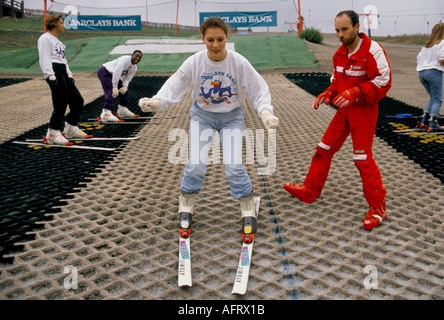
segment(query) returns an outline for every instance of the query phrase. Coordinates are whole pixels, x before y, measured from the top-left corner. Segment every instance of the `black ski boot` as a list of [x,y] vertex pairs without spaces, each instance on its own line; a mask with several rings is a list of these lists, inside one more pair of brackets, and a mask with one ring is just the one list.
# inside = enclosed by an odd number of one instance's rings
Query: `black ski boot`
[[440,127],[438,120],[439,119],[439,115],[431,115],[428,125],[430,132],[443,132],[444,130],[444,128]]
[[253,242],[255,234],[257,231],[257,219],[254,217],[249,216],[242,218],[242,228],[243,242],[247,244]]
[[248,244],[253,242],[255,234],[257,231],[257,219],[254,200],[253,194],[249,195],[251,196],[243,197],[239,198],[240,203],[242,220],[242,234],[244,243]]
[[182,238],[188,238],[190,234],[191,230],[192,218],[192,214],[187,212],[183,212],[179,213],[179,218],[178,225],[179,233]]
[[426,130],[428,130],[428,123],[430,116],[431,115],[427,112],[424,112],[422,116],[421,121],[418,121],[416,128],[420,128]]
[[191,232],[192,216],[194,210],[194,206],[197,195],[197,193],[186,193],[181,190],[179,197],[179,207],[178,214],[179,212],[178,225],[179,233],[182,238],[188,238]]

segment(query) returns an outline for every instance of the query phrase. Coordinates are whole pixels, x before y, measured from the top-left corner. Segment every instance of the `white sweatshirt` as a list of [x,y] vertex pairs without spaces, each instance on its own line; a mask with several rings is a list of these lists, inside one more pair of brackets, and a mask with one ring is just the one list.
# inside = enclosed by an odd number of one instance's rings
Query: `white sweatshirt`
[[423,46],[417,57],[417,71],[420,71],[428,69],[436,69],[444,72],[444,66],[438,60],[444,60],[444,40],[439,43],[427,48]]
[[113,87],[117,87],[120,78],[122,77],[122,86],[128,86],[130,81],[131,81],[137,70],[137,65],[133,64],[131,60],[132,56],[125,55],[127,56],[122,56],[114,60],[104,63],[103,65],[107,70],[107,71],[113,75],[112,80]]
[[56,63],[65,64],[68,77],[72,77],[72,73],[69,68],[68,63],[65,56],[65,45],[56,37],[48,32],[47,32],[39,37],[37,45],[39,54],[39,63],[42,71],[44,75],[45,79],[49,77],[56,77],[52,67],[52,63]]
[[189,57],[182,65],[165,83],[159,91],[153,98],[159,98],[161,101],[161,110],[164,110],[173,104],[179,102],[189,89],[192,89],[192,98],[202,110],[211,112],[224,113],[245,105],[245,99],[247,94],[254,108],[259,116],[265,109],[273,114],[273,108],[271,104],[271,97],[268,86],[263,78],[252,66],[247,59],[235,52],[227,49],[227,56],[223,61],[217,62],[210,60],[207,54],[207,50],[201,51]]

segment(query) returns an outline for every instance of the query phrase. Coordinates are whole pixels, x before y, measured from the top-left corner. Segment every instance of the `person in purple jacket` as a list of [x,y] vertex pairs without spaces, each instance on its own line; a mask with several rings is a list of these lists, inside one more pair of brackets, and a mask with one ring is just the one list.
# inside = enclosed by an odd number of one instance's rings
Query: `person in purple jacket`
[[[119,117],[126,118],[134,118],[139,116],[136,115],[128,109],[128,86],[137,71],[137,65],[141,60],[143,55],[140,50],[135,50],[130,57],[129,55],[122,56],[114,60],[105,63],[98,69],[98,77],[101,82],[105,97],[104,107],[100,116],[100,121],[105,123],[108,122],[119,122]],[[116,98],[119,97],[119,104],[117,110],[117,116],[113,115],[114,103],[114,98]]]

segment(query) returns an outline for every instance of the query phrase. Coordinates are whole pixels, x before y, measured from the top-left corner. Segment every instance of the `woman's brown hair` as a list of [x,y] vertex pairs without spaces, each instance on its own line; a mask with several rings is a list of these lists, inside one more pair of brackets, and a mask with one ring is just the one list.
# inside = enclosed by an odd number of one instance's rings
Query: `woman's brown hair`
[[444,36],[444,23],[438,23],[432,28],[432,32],[425,44],[425,47],[431,47],[443,40]]
[[62,15],[61,14],[57,14],[55,15],[51,15],[47,17],[45,24],[46,29],[49,31],[56,27],[59,21],[62,17]]
[[230,32],[230,28],[226,23],[225,21],[218,17],[210,17],[203,22],[200,28],[200,32],[203,38],[205,35],[205,33],[208,28],[218,28],[222,29],[225,33],[228,38]]

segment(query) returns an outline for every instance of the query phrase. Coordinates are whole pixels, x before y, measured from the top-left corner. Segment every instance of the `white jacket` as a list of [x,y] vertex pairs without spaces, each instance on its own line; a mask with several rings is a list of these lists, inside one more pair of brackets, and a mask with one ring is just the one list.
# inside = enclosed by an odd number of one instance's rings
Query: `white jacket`
[[125,55],[127,56],[122,56],[114,60],[104,63],[103,65],[107,70],[107,71],[113,75],[112,80],[113,87],[117,87],[119,79],[122,77],[122,86],[128,86],[130,81],[131,81],[137,70],[137,65],[133,64],[131,60],[132,56]]
[[52,63],[56,63],[65,64],[68,77],[72,77],[72,73],[69,68],[68,63],[65,56],[65,45],[54,36],[48,32],[47,32],[39,37],[37,44],[39,55],[39,63],[42,71],[44,75],[45,79],[49,77],[54,77],[55,75],[53,70]]
[[420,71],[428,69],[436,69],[444,72],[444,66],[438,60],[444,60],[444,41],[441,42],[431,47],[423,47],[417,56],[417,71]]
[[162,101],[161,110],[164,110],[173,104],[179,102],[189,89],[192,89],[192,98],[197,104],[201,108],[206,111],[211,112],[223,113],[228,112],[240,106],[244,106],[247,94],[254,108],[259,116],[265,109],[273,114],[273,108],[271,104],[271,97],[268,86],[263,78],[252,66],[247,59],[235,52],[227,49],[227,56],[223,61],[217,62],[210,60],[207,54],[207,50],[201,51],[189,57],[182,65],[165,83],[159,91],[153,98],[158,98]]

